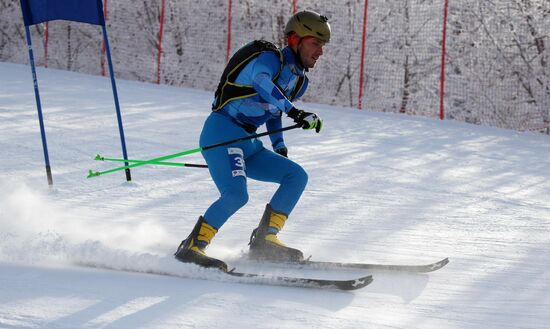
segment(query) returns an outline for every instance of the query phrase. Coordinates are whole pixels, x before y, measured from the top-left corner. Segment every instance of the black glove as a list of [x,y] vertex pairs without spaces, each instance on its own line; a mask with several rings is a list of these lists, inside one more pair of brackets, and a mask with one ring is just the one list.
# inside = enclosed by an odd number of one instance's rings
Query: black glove
[[304,110],[299,110],[293,107],[288,113],[288,116],[293,119],[296,123],[301,125],[303,129],[315,129],[316,132],[319,133],[323,125],[321,118],[317,114],[303,111]]
[[274,152],[279,154],[287,158],[288,158],[288,149],[285,147],[280,147],[282,148],[275,149]]

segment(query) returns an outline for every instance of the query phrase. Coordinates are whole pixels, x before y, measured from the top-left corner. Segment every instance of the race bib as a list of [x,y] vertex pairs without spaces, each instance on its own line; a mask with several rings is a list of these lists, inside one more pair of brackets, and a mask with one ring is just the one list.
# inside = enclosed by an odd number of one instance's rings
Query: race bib
[[232,177],[234,177],[241,176],[246,177],[245,170],[245,166],[244,155],[242,149],[238,148],[228,148],[228,153],[232,175]]

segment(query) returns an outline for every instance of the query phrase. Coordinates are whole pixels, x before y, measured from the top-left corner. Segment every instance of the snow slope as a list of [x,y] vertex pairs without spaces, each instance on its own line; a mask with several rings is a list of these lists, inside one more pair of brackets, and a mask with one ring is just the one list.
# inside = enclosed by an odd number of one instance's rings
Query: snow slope
[[[451,262],[440,271],[428,274],[373,273],[375,281],[365,289],[353,292],[250,285],[172,260],[173,251],[218,194],[205,169],[146,166],[132,169],[133,182],[126,183],[122,172],[86,179],[88,169],[105,170],[118,165],[93,161],[95,154],[120,158],[120,145],[109,81],[105,78],[39,68],[38,72],[54,181],[54,188],[47,187],[30,70],[27,66],[0,63],[0,278],[0,328],[448,328],[547,328],[550,320],[550,141],[547,135],[515,132],[452,122],[301,103],[301,107],[318,112],[326,121],[321,134],[293,129],[285,134],[291,158],[303,165],[310,175],[309,185],[280,238],[319,260],[395,263],[425,263],[449,257]],[[118,81],[129,155],[134,159],[146,159],[196,148],[202,123],[210,111],[211,92],[123,81]],[[244,270],[323,277],[350,277],[364,272],[325,272],[267,268],[242,263],[250,234],[276,186],[250,180],[250,202],[221,229],[208,253],[222,258]],[[204,163],[197,154],[175,160],[193,163]],[[137,272],[162,272],[170,276]]]

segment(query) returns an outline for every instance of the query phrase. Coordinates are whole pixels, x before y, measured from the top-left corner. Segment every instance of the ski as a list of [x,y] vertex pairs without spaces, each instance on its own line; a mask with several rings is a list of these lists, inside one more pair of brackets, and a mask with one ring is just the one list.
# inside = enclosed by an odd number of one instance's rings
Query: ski
[[[169,268],[165,270],[158,268],[142,269],[138,268],[113,266],[95,262],[76,262],[75,265],[92,268],[117,271],[176,277],[187,279],[195,279],[228,282],[233,282],[245,284],[253,284],[277,286],[299,287],[306,288],[321,288],[343,290],[356,290],[365,287],[374,281],[371,275],[367,275],[352,279],[322,279],[295,277],[291,276],[238,272],[235,268],[229,270],[214,268],[207,268],[194,264],[189,264],[197,267],[200,272],[193,274],[193,271],[175,271]],[[224,275],[228,275],[234,278],[230,280],[224,279]]]
[[[315,269],[324,270],[347,269],[381,270],[386,271],[415,272],[423,273],[432,272],[440,269],[449,263],[449,259],[445,258],[439,261],[433,263],[420,265],[389,264],[369,263],[355,263],[341,262],[319,261],[313,261],[308,259],[298,262],[285,262],[281,263],[265,262],[273,265],[305,267]],[[261,261],[253,261],[256,262],[261,263]]]
[[367,263],[356,263],[334,262],[316,261],[306,260],[295,264],[320,269],[343,269],[341,268],[356,269],[383,270],[390,271],[417,272],[432,272],[440,269],[450,262],[448,258],[445,258],[434,263],[419,265],[406,265]]
[[364,287],[370,284],[373,280],[372,275],[365,276],[354,279],[325,279],[305,278],[289,276],[267,275],[262,274],[238,272],[233,269],[228,271],[224,271],[226,274],[244,279],[244,283],[262,284],[280,286],[287,286],[309,288],[323,288],[343,290],[356,290]]

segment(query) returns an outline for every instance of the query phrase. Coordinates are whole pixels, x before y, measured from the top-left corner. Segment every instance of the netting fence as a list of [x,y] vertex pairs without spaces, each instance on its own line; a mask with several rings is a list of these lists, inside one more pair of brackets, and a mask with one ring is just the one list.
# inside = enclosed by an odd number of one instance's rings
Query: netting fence
[[[550,2],[542,0],[506,0],[498,1],[452,0],[349,0],[340,2],[299,0],[222,0],[200,1],[182,0],[104,1],[115,70],[119,78],[203,89],[214,90],[229,55],[252,39],[265,39],[284,46],[283,28],[289,17],[297,10],[310,9],[328,16],[333,30],[333,35],[324,55],[309,75],[313,83],[302,100],[376,111],[395,112],[456,120],[511,129],[549,132],[550,128],[550,41]],[[35,42],[35,54],[38,65],[100,75],[106,75],[101,32],[97,27],[60,21],[35,26],[32,31]],[[26,64],[26,49],[19,0],[0,0],[0,60]]]

